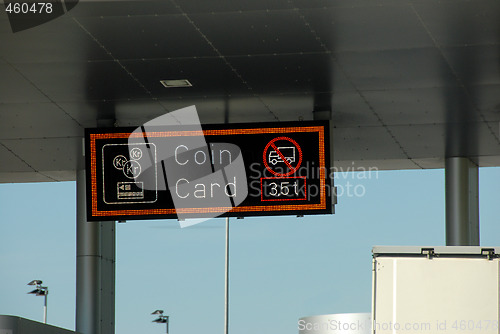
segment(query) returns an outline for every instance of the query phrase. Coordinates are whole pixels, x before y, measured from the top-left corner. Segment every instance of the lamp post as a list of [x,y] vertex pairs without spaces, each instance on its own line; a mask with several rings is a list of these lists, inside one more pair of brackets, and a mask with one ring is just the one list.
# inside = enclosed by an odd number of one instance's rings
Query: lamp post
[[44,322],[46,325],[47,321],[47,297],[49,292],[47,287],[42,286],[43,281],[39,280],[32,280],[32,281],[28,283],[28,285],[37,287],[35,289],[27,293],[29,294],[33,294],[37,296],[44,296]]
[[169,316],[163,315],[164,311],[162,310],[157,310],[150,314],[155,315],[159,316],[158,317],[157,319],[153,320],[153,322],[160,323],[166,323],[166,334],[170,333],[169,332]]

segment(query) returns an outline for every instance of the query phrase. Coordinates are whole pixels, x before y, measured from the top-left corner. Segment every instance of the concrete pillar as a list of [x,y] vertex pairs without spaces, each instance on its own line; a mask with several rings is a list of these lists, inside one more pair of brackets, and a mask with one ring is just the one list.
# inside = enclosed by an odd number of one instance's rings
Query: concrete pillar
[[450,246],[467,245],[479,245],[479,216],[478,175],[478,167],[471,161],[467,158],[461,157],[446,158],[445,165],[446,218],[446,245]]

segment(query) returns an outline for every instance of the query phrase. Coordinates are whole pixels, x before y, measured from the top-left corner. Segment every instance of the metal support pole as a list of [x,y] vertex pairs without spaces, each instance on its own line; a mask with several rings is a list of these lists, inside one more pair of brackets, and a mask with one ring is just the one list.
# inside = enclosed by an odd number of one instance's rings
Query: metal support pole
[[114,296],[115,282],[115,222],[87,222],[86,213],[85,171],[80,169],[77,173],[77,240],[76,303],[76,331],[83,334],[110,334],[114,333],[115,300]]
[[478,187],[478,167],[467,158],[461,157],[446,158],[445,165],[446,217],[446,245],[450,246],[467,245],[479,245],[479,210]]
[[85,171],[80,169],[77,173],[77,257],[76,262],[77,266],[76,273],[76,331],[85,334],[100,334],[99,328],[100,302],[99,304],[100,288],[100,270],[99,247],[100,243],[99,222],[87,222],[86,215]]
[[45,291],[44,300],[44,323],[47,324],[47,304],[48,292],[48,288],[46,292]]
[[101,306],[100,313],[100,334],[113,334],[115,330],[115,266],[116,236],[115,227],[116,229],[116,221],[106,221],[104,222],[100,222],[100,242],[101,240],[100,249],[100,302]]
[[225,253],[225,321],[224,334],[228,334],[229,316],[229,217],[226,217],[226,230]]

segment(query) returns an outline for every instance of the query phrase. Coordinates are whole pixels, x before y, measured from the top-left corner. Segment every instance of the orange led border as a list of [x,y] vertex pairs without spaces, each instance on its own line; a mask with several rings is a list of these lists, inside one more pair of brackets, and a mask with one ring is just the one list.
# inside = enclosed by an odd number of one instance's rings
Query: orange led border
[[326,209],[325,174],[324,127],[320,126],[311,126],[307,127],[288,127],[266,128],[242,129],[209,130],[195,131],[164,131],[148,132],[148,138],[191,136],[199,136],[252,134],[293,133],[318,132],[319,136],[320,190],[320,204],[303,204],[281,205],[252,206],[230,207],[192,208],[166,209],[130,210],[119,210],[99,211],[97,208],[97,183],[96,140],[105,139],[142,138],[144,133],[118,133],[90,134],[90,156],[91,178],[91,207],[92,217],[127,216],[158,215],[163,215],[181,213],[185,214],[190,213],[210,213],[243,212],[280,211],[317,210]]

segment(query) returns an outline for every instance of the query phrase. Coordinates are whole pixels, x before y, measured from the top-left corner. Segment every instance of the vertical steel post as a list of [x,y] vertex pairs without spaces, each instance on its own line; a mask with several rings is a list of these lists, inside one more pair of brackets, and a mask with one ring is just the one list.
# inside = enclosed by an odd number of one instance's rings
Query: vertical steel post
[[475,164],[469,161],[470,166],[469,167],[469,244],[475,246],[480,246],[480,228],[479,223],[480,219],[479,212],[479,167]]
[[478,178],[478,167],[467,158],[461,157],[451,157],[446,159],[445,164],[445,181],[446,203],[446,245],[450,246],[467,245],[479,245],[479,217]]
[[100,302],[101,306],[100,313],[100,334],[113,334],[115,330],[115,254],[116,234],[115,230],[116,226],[116,221],[106,221],[104,222],[100,222],[100,242],[101,240],[100,249]]
[[48,289],[47,289],[44,296],[44,323],[47,324],[47,303],[48,293]]
[[114,334],[115,301],[115,222],[88,222],[86,214],[86,187],[85,172],[82,165],[77,172],[77,226],[76,291],[76,331],[83,334]]
[[77,230],[76,289],[76,331],[85,334],[101,334],[99,330],[100,306],[99,300],[100,292],[100,243],[99,222],[87,222],[86,213],[86,200],[85,171],[80,169],[77,173]]

